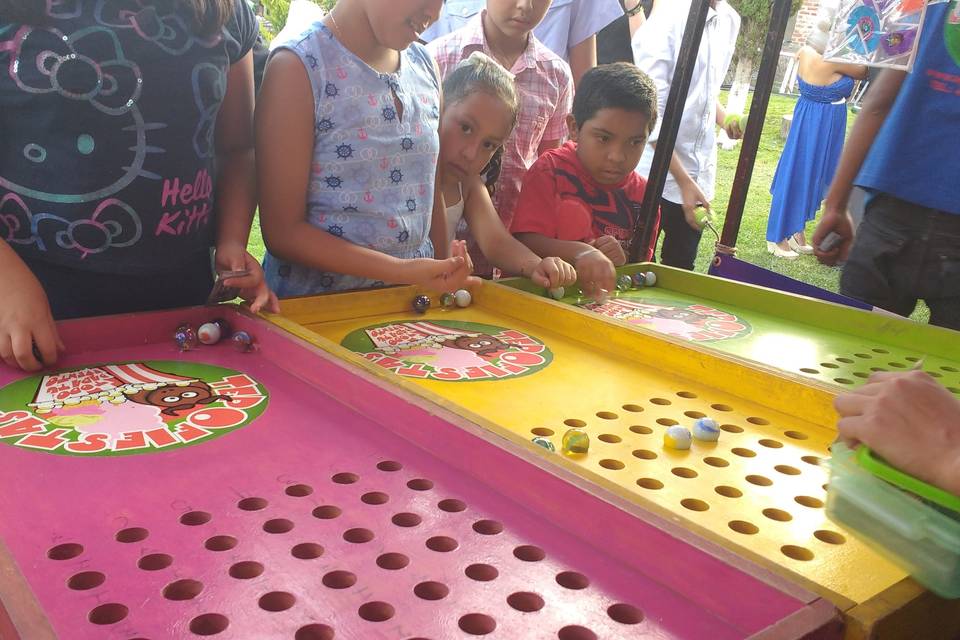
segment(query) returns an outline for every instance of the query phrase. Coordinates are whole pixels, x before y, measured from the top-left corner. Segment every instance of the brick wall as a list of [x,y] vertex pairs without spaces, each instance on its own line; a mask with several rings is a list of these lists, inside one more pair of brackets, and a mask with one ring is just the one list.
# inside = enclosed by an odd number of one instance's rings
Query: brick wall
[[800,46],[804,44],[806,38],[813,26],[817,13],[817,11],[821,0],[804,0],[802,5],[797,15],[794,30],[790,42],[795,45]]

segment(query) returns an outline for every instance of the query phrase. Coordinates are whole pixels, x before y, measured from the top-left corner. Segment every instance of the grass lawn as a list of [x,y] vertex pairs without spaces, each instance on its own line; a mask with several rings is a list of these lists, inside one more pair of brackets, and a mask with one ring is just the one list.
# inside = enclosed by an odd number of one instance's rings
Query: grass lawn
[[[803,256],[795,260],[778,259],[766,251],[766,225],[771,202],[769,188],[784,144],[779,135],[782,117],[793,111],[796,100],[793,96],[771,95],[737,243],[737,256],[748,262],[831,291],[838,291],[840,269],[821,265],[814,256]],[[730,151],[719,149],[716,193],[713,204],[718,232],[722,227],[741,147],[738,145]],[[714,255],[714,238],[708,231],[701,242],[695,270],[705,274]],[[248,250],[259,260],[265,251],[259,228],[259,220],[255,219]],[[929,312],[921,302],[912,318],[925,322],[928,318]],[[805,230],[809,242],[817,221],[812,221]],[[848,132],[856,117],[851,113],[848,119]]]

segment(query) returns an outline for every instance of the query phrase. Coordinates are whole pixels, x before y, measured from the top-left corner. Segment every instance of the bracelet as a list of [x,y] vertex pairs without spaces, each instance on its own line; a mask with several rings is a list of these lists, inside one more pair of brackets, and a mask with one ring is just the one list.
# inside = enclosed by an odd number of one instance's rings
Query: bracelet
[[623,0],[621,0],[621,6],[624,13],[627,17],[632,17],[643,11],[643,4],[642,0],[637,0],[635,7],[629,10],[626,7]]

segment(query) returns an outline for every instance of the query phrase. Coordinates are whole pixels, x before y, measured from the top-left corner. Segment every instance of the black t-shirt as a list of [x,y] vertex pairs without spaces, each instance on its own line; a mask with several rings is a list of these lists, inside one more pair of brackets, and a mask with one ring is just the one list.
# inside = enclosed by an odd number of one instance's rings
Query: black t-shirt
[[173,0],[69,0],[48,4],[48,20],[40,27],[0,23],[0,188],[0,236],[26,259],[49,261],[87,270],[117,273],[160,273],[176,266],[182,258],[208,250],[214,240],[215,120],[226,91],[228,69],[251,49],[259,31],[255,17],[244,0],[237,0],[234,14],[220,33],[206,37],[193,33],[190,9]]
[[[629,17],[624,14],[615,20],[597,34],[597,54],[598,64],[605,64],[617,62],[634,62],[629,25]],[[643,7],[646,16],[649,16],[652,5],[652,0],[641,0],[640,3]],[[628,0],[631,10],[635,5],[633,0]]]

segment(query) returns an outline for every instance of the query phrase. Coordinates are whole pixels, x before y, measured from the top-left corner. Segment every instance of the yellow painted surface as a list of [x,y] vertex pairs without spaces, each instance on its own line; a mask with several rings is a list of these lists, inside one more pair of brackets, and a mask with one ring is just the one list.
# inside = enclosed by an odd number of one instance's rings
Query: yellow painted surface
[[[505,432],[526,443],[535,435],[545,435],[560,449],[561,436],[571,425],[584,427],[592,439],[589,453],[575,458],[538,449],[551,460],[644,507],[672,517],[687,527],[828,597],[844,610],[869,600],[901,581],[906,575],[827,520],[823,507],[828,470],[819,465],[835,435],[831,392],[692,348],[688,345],[593,320],[588,312],[543,303],[505,288],[485,286],[475,293],[473,305],[466,309],[431,309],[425,316],[412,313],[410,303],[416,291],[408,288],[290,300],[283,304],[283,316],[318,334],[317,344],[458,411],[497,432]],[[551,365],[528,376],[491,381],[449,382],[403,378],[348,354],[338,343],[351,331],[387,321],[428,321],[440,319],[483,323],[521,331],[542,340],[554,354]],[[663,445],[663,432],[669,424],[690,425],[705,414],[723,425],[719,443],[694,442],[690,451],[667,450]]]

